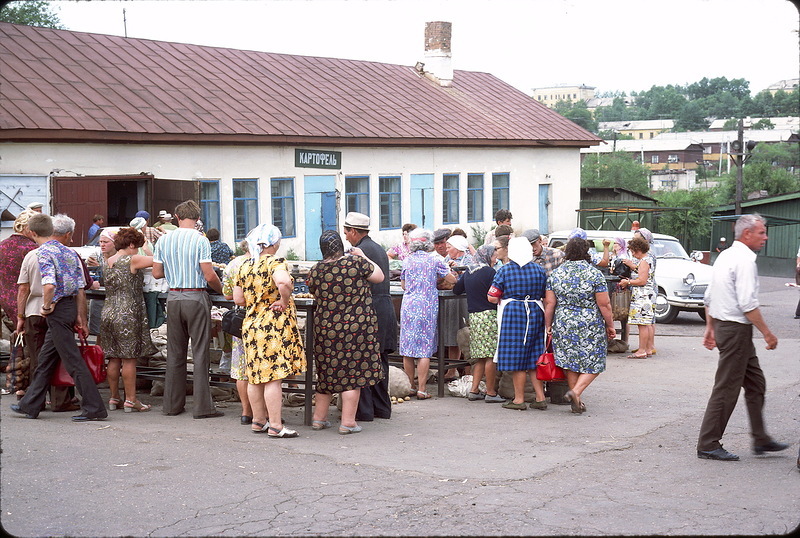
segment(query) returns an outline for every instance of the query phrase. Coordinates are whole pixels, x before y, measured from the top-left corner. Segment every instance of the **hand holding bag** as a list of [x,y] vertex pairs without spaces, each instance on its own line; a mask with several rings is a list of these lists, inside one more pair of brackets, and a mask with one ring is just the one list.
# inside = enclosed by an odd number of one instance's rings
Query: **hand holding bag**
[[546,344],[545,353],[541,354],[536,363],[536,376],[538,380],[545,381],[552,381],[566,378],[564,371],[555,364],[552,343],[552,335],[548,335]]
[[[106,380],[107,376],[107,372],[102,348],[98,345],[89,345],[86,340],[83,334],[79,333],[79,350],[83,359],[87,366],[95,383],[98,384]],[[59,361],[58,367],[51,378],[51,385],[58,386],[75,386],[74,379],[69,375],[64,366],[62,361]]]
[[245,309],[240,307],[234,307],[223,314],[221,325],[223,332],[231,335],[237,338],[242,338],[242,326],[245,315]]

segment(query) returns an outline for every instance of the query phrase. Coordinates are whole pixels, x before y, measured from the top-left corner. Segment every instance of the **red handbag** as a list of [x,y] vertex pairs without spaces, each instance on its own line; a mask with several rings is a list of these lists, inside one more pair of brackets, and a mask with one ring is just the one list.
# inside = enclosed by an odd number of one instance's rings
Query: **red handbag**
[[[79,349],[82,357],[88,368],[95,383],[98,384],[106,380],[107,376],[107,372],[102,348],[98,345],[89,345],[83,335],[79,333]],[[67,372],[61,360],[59,360],[58,366],[51,379],[51,385],[56,386],[75,386],[74,380]]]
[[564,371],[555,364],[552,342],[552,335],[548,335],[547,338],[545,353],[541,354],[536,363],[536,379],[543,381],[551,381],[565,379],[566,377]]

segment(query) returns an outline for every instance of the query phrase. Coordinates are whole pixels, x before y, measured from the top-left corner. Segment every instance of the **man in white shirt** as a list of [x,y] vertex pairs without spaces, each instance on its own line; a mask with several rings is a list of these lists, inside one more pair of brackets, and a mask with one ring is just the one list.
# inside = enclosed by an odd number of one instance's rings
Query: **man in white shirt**
[[714,265],[711,282],[707,289],[704,300],[706,307],[706,327],[703,344],[708,349],[719,348],[720,356],[713,389],[701,425],[697,448],[698,458],[726,461],[738,461],[740,457],[725,450],[720,443],[729,419],[736,405],[741,388],[745,389],[745,398],[753,441],[753,450],[756,455],[785,450],[790,445],[774,441],[766,432],[762,413],[766,388],[766,381],[760,366],[753,341],[753,325],[762,333],[768,350],[777,348],[778,339],[769,329],[761,314],[758,301],[759,285],[755,251],[760,251],[767,239],[765,221],[760,215],[741,215],[735,225],[735,240],[729,248],[720,253]]

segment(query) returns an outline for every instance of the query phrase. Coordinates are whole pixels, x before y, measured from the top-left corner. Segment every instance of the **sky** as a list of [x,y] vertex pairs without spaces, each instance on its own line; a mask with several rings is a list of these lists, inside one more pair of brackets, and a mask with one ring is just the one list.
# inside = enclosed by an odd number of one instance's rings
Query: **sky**
[[564,84],[584,84],[595,87],[597,92],[648,90],[652,85],[687,84],[708,77],[744,78],[749,81],[752,95],[779,80],[800,77],[800,48],[798,44],[798,11],[789,0],[528,0],[186,0],[72,1],[51,2],[65,27],[70,30],[119,35],[131,37],[288,54],[332,57],[410,65],[424,59],[424,23],[439,20],[452,22],[452,61],[454,69],[488,72],[529,94],[533,88]]

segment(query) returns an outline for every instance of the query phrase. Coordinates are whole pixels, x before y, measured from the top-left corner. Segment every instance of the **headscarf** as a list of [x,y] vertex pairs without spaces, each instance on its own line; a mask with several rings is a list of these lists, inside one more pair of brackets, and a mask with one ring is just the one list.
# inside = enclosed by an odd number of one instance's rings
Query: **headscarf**
[[473,273],[483,267],[491,266],[491,258],[494,253],[495,249],[493,245],[483,245],[477,249],[477,250],[473,257],[473,262],[467,266],[469,273]]
[[258,260],[261,253],[262,248],[274,245],[281,239],[281,233],[279,229],[273,225],[269,224],[261,224],[252,229],[248,234],[246,238],[251,259]]
[[627,242],[624,238],[620,237],[615,237],[614,242],[620,246],[620,251],[621,253],[625,253],[627,249]]
[[344,249],[343,242],[341,238],[337,232],[333,230],[325,230],[320,237],[319,243],[323,259],[331,258],[338,253],[343,253]]
[[651,244],[653,243],[653,236],[651,231],[650,231],[646,228],[639,228],[637,231],[641,234],[643,238]]
[[509,240],[508,249],[508,258],[518,264],[519,266],[523,266],[533,260],[533,252],[530,241],[525,237],[514,237]]
[[568,239],[573,239],[571,238],[577,237],[584,240],[587,240],[587,234],[582,228],[578,227],[571,231],[568,237]]
[[19,214],[14,221],[13,228],[13,233],[21,234],[27,225],[29,220],[31,216],[38,214],[38,212],[30,209],[26,209]]
[[108,228],[104,228],[100,235],[100,237],[105,237],[108,239],[113,242],[117,231],[113,231]]
[[147,222],[145,218],[141,217],[136,217],[130,221],[129,226],[136,229],[137,231],[141,231],[145,226]]

